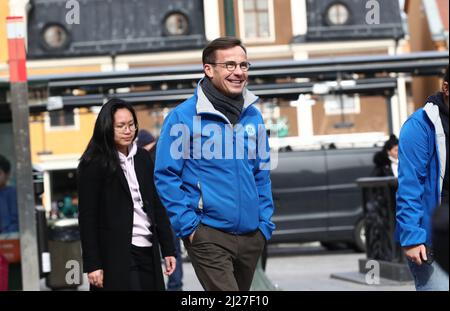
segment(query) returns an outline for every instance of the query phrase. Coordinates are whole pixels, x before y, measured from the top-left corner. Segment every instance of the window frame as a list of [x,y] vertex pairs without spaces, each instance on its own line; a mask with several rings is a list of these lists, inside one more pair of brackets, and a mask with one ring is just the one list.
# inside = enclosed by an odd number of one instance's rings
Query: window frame
[[240,37],[244,43],[272,43],[276,41],[275,22],[274,0],[266,0],[268,9],[269,35],[270,36],[262,38],[254,37],[247,37],[246,34],[245,23],[244,0],[238,0],[238,13],[239,27]]
[[[325,13],[325,21],[328,26],[334,27],[338,27],[348,25],[350,24],[352,16],[352,12],[349,6],[342,2],[338,1],[332,3],[326,8]],[[329,14],[332,8],[333,8],[337,6],[342,6],[345,10],[347,14],[347,19],[342,23],[335,23],[330,19]]]
[[[357,94],[355,94],[351,97],[344,94],[342,96],[353,99],[353,108],[346,107],[345,104],[345,100],[347,99],[344,99],[344,103],[343,112],[341,109],[339,101],[339,95],[334,95],[328,94],[330,95],[325,95],[323,98],[323,106],[324,112],[326,116],[330,116],[341,115],[342,113],[346,115],[355,114],[360,114],[361,112],[360,96]],[[333,97],[335,102],[337,103],[337,104],[336,108],[332,108],[327,105],[327,101],[329,102],[331,98],[332,97]]]
[[63,125],[55,126],[51,125],[50,116],[50,112],[46,111],[44,116],[45,130],[47,132],[52,132],[73,131],[79,131],[80,129],[79,111],[78,107],[73,109],[74,120],[74,124],[72,125]]

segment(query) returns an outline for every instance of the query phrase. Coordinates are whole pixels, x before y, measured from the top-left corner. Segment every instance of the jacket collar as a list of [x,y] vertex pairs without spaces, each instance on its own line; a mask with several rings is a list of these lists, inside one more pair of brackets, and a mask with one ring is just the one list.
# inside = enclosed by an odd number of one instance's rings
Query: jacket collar
[[430,120],[435,126],[436,128],[436,123],[440,122],[439,111],[439,107],[433,103],[431,102],[427,102],[423,109]]
[[[197,97],[196,108],[197,114],[201,114],[205,113],[218,115],[225,119],[229,123],[230,123],[227,117],[220,112],[214,108],[213,104],[208,100],[201,87],[201,83],[204,78],[203,78],[198,82],[195,94]],[[249,107],[255,103],[260,99],[245,87],[243,91],[244,104],[243,106],[242,113]]]
[[439,158],[440,170],[440,185],[439,183],[440,194],[442,191],[443,181],[445,173],[446,163],[446,157],[448,156],[446,153],[446,145],[445,134],[440,117],[439,111],[439,107],[432,102],[427,102],[423,109],[425,113],[434,126],[435,131],[436,147]]
[[124,155],[124,154],[118,151],[117,150],[119,158],[119,159],[121,163],[123,163],[132,158],[136,155],[137,151],[137,145],[135,141],[128,147],[129,153],[128,151],[128,155]]

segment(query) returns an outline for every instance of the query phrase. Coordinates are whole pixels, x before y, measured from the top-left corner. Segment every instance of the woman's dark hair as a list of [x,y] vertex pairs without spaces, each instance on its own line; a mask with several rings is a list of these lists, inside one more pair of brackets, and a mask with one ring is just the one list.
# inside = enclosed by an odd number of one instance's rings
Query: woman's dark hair
[[233,37],[221,37],[214,40],[207,45],[204,49],[202,55],[202,60],[203,64],[208,64],[215,63],[216,61],[216,51],[219,50],[229,49],[235,47],[235,46],[239,46],[243,49],[245,53],[247,53],[246,49],[243,45],[240,39]]
[[2,170],[5,174],[9,174],[11,169],[11,165],[8,159],[2,155],[0,155],[0,170]]
[[[114,140],[114,116],[117,110],[125,108],[129,110],[133,117],[134,122],[137,128],[138,127],[138,123],[135,111],[131,104],[123,100],[116,98],[111,98],[104,104],[99,113],[96,121],[92,137],[80,160],[80,166],[87,164],[93,161],[98,161],[104,165],[111,172],[115,171],[119,162],[117,151]],[[133,141],[136,139],[138,131],[136,129]]]
[[385,142],[384,147],[384,149],[386,152],[390,150],[394,147],[398,145],[399,143],[399,141],[396,135],[392,134],[389,139]]

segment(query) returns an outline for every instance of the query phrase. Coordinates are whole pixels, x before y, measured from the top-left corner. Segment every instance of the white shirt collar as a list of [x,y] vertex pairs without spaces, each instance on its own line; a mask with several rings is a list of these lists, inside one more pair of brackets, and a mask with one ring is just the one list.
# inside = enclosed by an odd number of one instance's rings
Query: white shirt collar
[[128,148],[129,151],[127,156],[119,151],[117,151],[118,153],[120,162],[122,163],[132,158],[136,155],[137,151],[137,146],[136,142],[133,142]]

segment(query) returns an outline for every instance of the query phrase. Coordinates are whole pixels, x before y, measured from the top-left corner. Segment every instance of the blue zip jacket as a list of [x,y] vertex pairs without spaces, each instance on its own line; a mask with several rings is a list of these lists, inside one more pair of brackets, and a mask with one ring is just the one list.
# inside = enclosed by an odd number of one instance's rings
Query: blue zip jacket
[[157,147],[155,170],[155,183],[160,199],[167,210],[173,227],[178,237],[188,237],[200,223],[232,234],[245,234],[259,229],[268,241],[275,227],[271,220],[274,209],[271,190],[270,171],[270,156],[268,150],[268,139],[261,114],[253,104],[259,99],[245,88],[243,93],[244,104],[239,122],[233,127],[225,116],[214,108],[204,94],[199,84],[194,95],[171,111],[164,121]]
[[7,186],[0,190],[0,233],[5,233],[18,232],[19,230],[17,205],[16,188],[11,186]]
[[445,172],[446,154],[445,135],[439,115],[439,108],[429,101],[423,108],[416,111],[403,125],[400,133],[399,146],[398,188],[396,196],[396,229],[395,236],[402,246],[410,246],[422,244],[431,245],[431,221],[434,209],[440,204],[442,185]]

